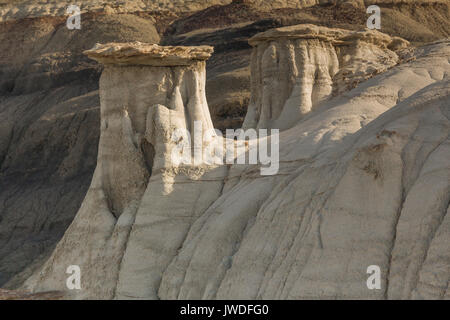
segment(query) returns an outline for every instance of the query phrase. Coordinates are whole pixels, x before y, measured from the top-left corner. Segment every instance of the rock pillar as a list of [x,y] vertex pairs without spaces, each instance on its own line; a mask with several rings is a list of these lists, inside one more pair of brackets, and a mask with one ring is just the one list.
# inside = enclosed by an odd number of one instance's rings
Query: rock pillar
[[305,24],[274,29],[256,35],[248,41],[253,47],[251,63],[251,99],[244,123],[244,128],[265,128],[286,129],[293,126],[299,120],[323,102],[336,95],[352,88],[358,83],[397,64],[399,59],[394,51],[406,46],[408,42],[399,38],[394,38],[374,30],[368,31],[353,31]]
[[[113,43],[98,45],[85,53],[105,66],[100,80],[101,130],[97,167],[89,190],[75,219],[43,268],[28,280],[26,286],[34,291],[58,290],[65,291],[73,298],[156,298],[160,280],[164,270],[176,254],[182,244],[191,225],[220,195],[226,170],[224,166],[186,164],[172,164],[172,149],[185,141],[173,140],[173,131],[183,129],[194,137],[194,125],[202,128],[201,134],[213,128],[205,95],[205,60],[210,57],[214,48],[208,46],[192,47],[166,47],[137,43]],[[67,269],[71,265],[80,266],[82,290],[70,290],[66,287]]]

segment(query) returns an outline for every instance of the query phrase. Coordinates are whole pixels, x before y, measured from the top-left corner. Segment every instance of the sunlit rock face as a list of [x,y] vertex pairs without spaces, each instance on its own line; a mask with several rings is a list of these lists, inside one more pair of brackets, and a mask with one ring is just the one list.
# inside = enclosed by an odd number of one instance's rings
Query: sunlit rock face
[[[449,259],[448,248],[450,219],[448,215],[450,195],[449,165],[450,93],[450,43],[446,41],[419,48],[410,63],[401,64],[360,84],[355,88],[331,100],[280,134],[280,169],[277,175],[266,177],[258,176],[253,169],[232,167],[221,196],[192,227],[179,253],[164,272],[158,293],[162,299],[448,299]],[[380,289],[371,290],[367,285],[368,269],[371,264],[380,267]]]
[[[101,114],[102,122],[102,130],[111,134],[111,150],[116,153],[117,134],[125,130],[136,148],[143,151],[147,168],[154,169],[156,174],[160,169],[172,167],[172,149],[176,142],[171,140],[174,129],[184,129],[193,136],[194,122],[200,123],[203,132],[213,129],[212,123],[205,95],[205,60],[211,55],[213,48],[208,46],[192,47],[165,47],[152,44],[128,43],[126,44],[115,44],[99,45],[86,52],[88,56],[102,63],[106,66],[100,81],[100,92],[101,102],[105,107]],[[135,157],[124,154],[124,159],[134,159]],[[129,167],[131,171],[136,172],[136,168]],[[114,119],[119,120],[114,126]],[[126,164],[118,164],[119,168]],[[129,173],[123,173],[127,178]],[[138,181],[135,177],[132,181]]]
[[74,221],[41,272],[27,282],[37,291],[52,288],[66,291],[65,272],[68,265],[79,265],[82,271],[85,282],[84,289],[76,294],[77,298],[96,297],[100,298],[131,297],[154,298],[161,272],[179,248],[192,220],[203,212],[220,194],[226,169],[199,165],[194,168],[172,165],[172,148],[178,143],[172,139],[173,130],[183,128],[192,133],[194,121],[201,124],[203,131],[213,128],[205,96],[205,61],[212,53],[212,47],[164,47],[136,42],[124,44],[116,43],[96,46],[85,54],[106,65],[100,80],[101,122],[101,133],[97,166],[89,191]]
[[[184,127],[192,133],[191,119],[198,119],[206,128],[209,122],[203,91],[204,56],[187,54],[191,63],[173,66],[142,64],[164,54],[186,57],[185,50],[153,47],[137,44],[98,46],[93,50],[108,58],[100,84],[102,117],[98,164],[90,189],[76,218],[46,264],[27,281],[26,287],[35,292],[56,290],[66,291],[68,297],[107,299],[330,299],[449,298],[448,281],[449,204],[450,192],[448,160],[449,156],[450,45],[447,40],[416,49],[410,62],[401,64],[358,84],[354,89],[340,94],[338,89],[316,84],[320,93],[326,92],[329,96],[279,136],[279,170],[275,175],[261,176],[258,165],[208,166],[176,166],[169,162],[168,154],[178,142],[169,138],[175,127]],[[65,271],[69,265],[80,265],[82,277],[82,290],[67,291]],[[370,290],[367,286],[367,268],[373,265],[380,267],[380,289]],[[335,52],[326,62],[339,60],[349,38],[339,36],[340,42],[333,45]],[[139,59],[119,64],[113,56],[123,56],[117,51],[138,53]],[[358,70],[358,59],[344,66]],[[260,108],[268,108],[266,101]]]
[[320,104],[328,99],[354,87],[360,82],[388,69],[398,63],[399,58],[394,51],[406,47],[408,42],[398,38],[394,38],[376,31],[366,31],[356,32],[340,29],[321,27],[310,25],[299,25],[270,30],[256,35],[248,41],[254,48],[252,53],[251,70],[252,74],[251,87],[252,96],[244,124],[244,128],[272,128],[285,129],[290,127]]

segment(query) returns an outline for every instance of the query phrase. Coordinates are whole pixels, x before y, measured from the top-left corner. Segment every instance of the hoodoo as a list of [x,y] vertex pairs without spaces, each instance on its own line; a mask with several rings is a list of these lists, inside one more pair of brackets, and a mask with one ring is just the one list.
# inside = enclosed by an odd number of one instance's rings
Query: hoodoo
[[[174,130],[181,128],[193,135],[192,122],[198,120],[204,130],[212,128],[204,93],[205,61],[213,49],[206,47],[162,47],[137,43],[99,45],[86,53],[106,65],[100,81],[101,113],[101,134],[97,167],[88,193],[75,219],[47,262],[27,280],[25,288],[35,292],[63,290],[72,298],[183,299],[328,299],[448,298],[448,260],[450,187],[448,161],[449,157],[450,47],[448,40],[417,48],[410,61],[375,76],[399,60],[395,51],[408,43],[377,32],[357,32],[302,25],[262,33],[250,40],[255,46],[252,63],[252,102],[246,118],[250,127],[290,128],[279,135],[279,171],[265,177],[256,166],[190,164],[174,165],[171,155],[184,140],[172,139]],[[80,266],[82,290],[68,290],[66,269],[72,265]],[[370,266],[379,266],[381,288],[373,291],[367,284]]]
[[[167,47],[136,42],[98,45],[84,53],[105,65],[100,81],[101,121],[101,133],[97,166],[90,189],[75,219],[39,276],[35,290],[54,288],[65,290],[66,268],[70,265],[79,265],[83,276],[83,290],[76,296],[109,298],[138,296],[149,298],[154,297],[162,271],[171,260],[185,237],[191,222],[219,197],[226,168],[214,168],[210,166],[182,167],[172,165],[171,157],[172,149],[179,141],[172,141],[173,131],[177,129],[193,130],[194,122],[200,123],[204,131],[213,128],[205,95],[205,61],[211,54],[214,48],[208,46],[190,47]],[[27,283],[32,284],[34,280],[30,279]]]
[[248,41],[253,47],[251,67],[252,78],[251,83],[251,100],[244,123],[244,128],[267,128],[286,129],[291,127],[314,108],[329,98],[356,86],[360,82],[397,64],[399,59],[395,51],[407,46],[408,42],[400,38],[392,37],[374,30],[358,32],[334,28],[329,28],[306,24],[273,29],[256,35]]

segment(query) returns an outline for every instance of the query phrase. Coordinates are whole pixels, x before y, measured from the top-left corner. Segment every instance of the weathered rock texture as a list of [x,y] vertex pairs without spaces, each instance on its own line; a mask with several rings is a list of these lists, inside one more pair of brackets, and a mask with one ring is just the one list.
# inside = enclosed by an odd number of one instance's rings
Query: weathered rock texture
[[86,279],[100,279],[107,273],[108,283],[94,280],[86,284],[80,297],[126,298],[135,297],[155,297],[162,273],[181,245],[189,229],[191,221],[196,220],[220,194],[226,169],[207,166],[174,166],[171,159],[173,147],[181,141],[172,141],[172,134],[175,129],[183,128],[192,133],[195,121],[201,122],[204,131],[213,128],[205,96],[205,61],[212,52],[212,47],[162,47],[137,43],[99,45],[85,54],[106,64],[100,82],[101,116],[101,133],[97,166],[91,186],[77,216],[38,277],[43,280],[36,288],[40,291],[55,286],[64,291],[65,270],[69,264],[80,265]]
[[[66,266],[73,264],[81,265],[83,290],[68,292],[76,298],[198,299],[227,298],[301,299],[308,298],[449,298],[450,259],[448,248],[450,233],[448,215],[450,196],[449,140],[450,124],[450,42],[442,41],[417,50],[412,62],[397,66],[358,85],[355,89],[333,98],[280,135],[280,171],[274,176],[261,176],[258,166],[233,166],[228,173],[223,167],[176,167],[168,165],[167,152],[171,147],[169,136],[171,125],[188,127],[193,116],[208,120],[203,89],[204,61],[181,67],[125,66],[107,65],[100,83],[102,119],[98,164],[89,192],[76,218],[44,267],[27,281],[26,287],[34,291],[65,290]],[[381,266],[382,290],[368,290],[366,269],[371,265]]]
[[[449,41],[422,48],[417,54],[415,62],[394,68],[363,83],[349,93],[334,99],[280,136],[280,172],[274,177],[261,177],[251,168],[232,168],[221,196],[194,225],[181,250],[164,273],[159,291],[159,298],[244,298],[285,299],[320,298],[449,298],[448,281],[450,274],[448,213],[449,203],[449,158],[450,46]],[[379,265],[382,273],[382,290],[368,290],[366,269],[369,265]]]
[[[315,5],[331,5],[339,2],[348,3],[352,5],[359,5],[384,4],[391,5],[400,3],[412,3],[416,2],[422,4],[446,3],[446,0],[275,0],[271,1],[261,0],[126,0],[128,1],[120,0],[79,0],[76,4],[80,6],[82,13],[89,12],[123,13],[153,11],[167,11],[192,12],[216,5],[221,5],[228,4],[232,2],[239,3],[246,3],[267,11],[279,8],[303,8]],[[33,0],[0,0],[0,21],[40,16],[65,16],[67,7],[74,4],[71,0],[46,0],[45,2]]]
[[69,0],[49,0],[44,3],[33,0],[2,0],[0,3],[0,21],[24,18],[25,17],[50,16],[62,16],[67,15],[66,10],[71,5],[77,5],[81,8],[81,13],[92,12],[123,13],[145,11],[164,10],[185,11],[193,11],[202,9],[212,5],[222,4],[230,2],[230,0],[150,0],[129,0],[125,1],[95,0],[82,0],[75,3]]
[[[165,9],[163,1],[77,1],[83,13],[81,30],[67,30],[65,10],[72,1],[56,0],[0,0],[0,93],[0,287],[15,288],[46,260],[73,220],[88,190],[97,161],[100,115],[98,84],[101,66],[94,61],[82,56],[82,51],[91,48],[96,43],[139,41],[157,44],[160,35],[164,45],[213,45],[216,51],[207,62],[207,100],[215,126],[222,129],[240,127],[245,116],[250,95],[250,48],[248,38],[267,29],[306,23],[356,30],[364,27],[367,19],[366,8],[352,4],[362,1],[335,1],[336,5],[315,5],[298,9],[285,7],[288,3],[298,5],[300,1],[192,1],[166,1],[169,10]],[[415,46],[450,36],[450,2],[446,0],[438,1],[406,0],[396,1],[378,1],[382,11],[382,32],[409,40]],[[139,8],[135,5],[140,2],[146,5]],[[365,1],[366,6],[375,1]],[[272,5],[280,7],[267,9]]]
[[[88,190],[97,161],[100,115],[98,87],[101,66],[81,53],[85,50],[92,48],[96,42],[129,41],[158,42],[159,36],[153,24],[148,20],[130,15],[93,15],[83,17],[83,30],[68,30],[64,20],[56,18],[30,19],[0,23],[0,229],[0,287],[10,280],[13,287],[30,275],[34,268],[46,260],[73,220]],[[17,279],[10,279],[17,274]]]
[[144,44],[137,42],[135,43],[115,43],[103,45],[98,44],[92,49],[86,52],[88,56],[103,64],[112,64],[120,66],[128,66],[145,65],[157,67],[183,66],[192,64],[197,61],[204,61],[210,57],[214,49],[208,46],[196,47],[169,46],[163,47],[156,44]]
[[[268,9],[262,5],[275,5],[280,2],[266,1],[262,4],[254,1],[236,1],[230,4],[210,7],[174,21],[166,30],[164,34],[163,43],[167,45],[213,45],[216,51],[207,64],[207,96],[211,114],[215,126],[220,129],[241,127],[249,104],[250,92],[250,72],[249,63],[252,50],[247,39],[258,33],[274,28],[308,23],[322,26],[353,30],[361,30],[366,27],[367,19],[366,6],[374,2],[368,2],[364,5],[359,1],[334,1],[333,5],[328,4],[316,5],[299,9],[283,7]],[[408,1],[379,3],[382,13],[382,32],[394,36],[399,36],[409,41],[414,45],[428,43],[450,36],[450,2]]]
[[285,129],[290,127],[320,104],[328,99],[354,87],[359,83],[399,63],[399,56],[393,51],[407,47],[408,42],[399,38],[394,38],[376,31],[364,31],[356,32],[340,29],[332,29],[310,25],[300,25],[275,29],[258,34],[250,39],[249,43],[254,46],[251,67],[252,77],[251,88],[252,96],[243,128],[270,128]]

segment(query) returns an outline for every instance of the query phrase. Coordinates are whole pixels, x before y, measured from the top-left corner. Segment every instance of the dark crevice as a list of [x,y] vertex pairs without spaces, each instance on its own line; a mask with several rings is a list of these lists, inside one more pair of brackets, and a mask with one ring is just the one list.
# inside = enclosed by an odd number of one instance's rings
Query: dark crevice
[[149,179],[152,174],[152,170],[155,154],[155,150],[154,146],[145,139],[143,139],[140,147],[142,152],[145,165],[147,170],[149,174]]

